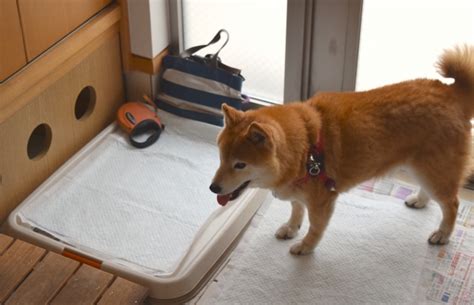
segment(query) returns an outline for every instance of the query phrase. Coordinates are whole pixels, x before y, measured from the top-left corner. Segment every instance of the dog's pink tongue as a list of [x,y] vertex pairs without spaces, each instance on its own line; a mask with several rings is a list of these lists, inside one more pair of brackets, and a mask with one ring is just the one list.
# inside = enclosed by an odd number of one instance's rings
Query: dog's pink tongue
[[217,195],[217,199],[218,203],[222,206],[224,206],[229,202],[231,195],[232,194],[228,194],[226,195]]

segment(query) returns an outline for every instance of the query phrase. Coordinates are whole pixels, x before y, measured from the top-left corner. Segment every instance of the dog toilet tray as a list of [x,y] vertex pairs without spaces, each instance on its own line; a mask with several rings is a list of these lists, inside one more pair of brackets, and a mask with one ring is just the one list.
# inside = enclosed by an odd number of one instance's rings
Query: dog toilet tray
[[160,300],[184,300],[194,295],[211,276],[230,251],[231,246],[267,196],[267,192],[256,189],[248,189],[238,198],[222,208],[217,204],[215,195],[207,189],[218,163],[218,151],[215,142],[219,127],[181,118],[160,111],[161,119],[167,127],[157,142],[146,149],[136,149],[128,143],[126,137],[115,124],[108,127],[60,168],[10,214],[6,227],[8,233],[48,249],[149,287],[150,297]]

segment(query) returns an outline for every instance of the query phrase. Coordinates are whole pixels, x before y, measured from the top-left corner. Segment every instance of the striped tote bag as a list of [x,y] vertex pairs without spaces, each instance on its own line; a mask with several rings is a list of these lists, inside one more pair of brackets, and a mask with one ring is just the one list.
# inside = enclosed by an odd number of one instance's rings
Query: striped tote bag
[[[227,43],[229,39],[228,31],[221,29],[208,44],[191,47],[177,56],[169,55],[163,59],[163,70],[160,82],[160,92],[157,96],[156,104],[159,108],[176,115],[216,125],[223,126],[223,116],[221,112],[221,104],[226,103],[240,110],[244,100],[241,90],[244,79],[240,70],[223,64],[218,57],[219,53]],[[226,34],[226,39],[223,44],[215,54],[210,54],[203,57],[193,54],[220,41],[222,34]]]

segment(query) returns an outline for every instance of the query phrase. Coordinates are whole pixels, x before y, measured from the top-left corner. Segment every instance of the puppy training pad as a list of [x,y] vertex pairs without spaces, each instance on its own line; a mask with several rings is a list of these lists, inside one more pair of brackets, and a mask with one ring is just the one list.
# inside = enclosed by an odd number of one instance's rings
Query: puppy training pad
[[405,207],[403,200],[415,187],[388,180],[363,184],[357,189],[339,197],[333,217],[322,240],[313,254],[298,257],[289,254],[289,247],[304,236],[308,227],[307,218],[298,236],[293,240],[282,241],[276,240],[273,234],[288,218],[290,213],[290,203],[273,200],[265,212],[262,208],[252,222],[242,241],[234,252],[230,262],[203,296],[199,304],[454,304],[473,305],[474,288],[474,207],[472,203],[463,201],[459,211],[457,224],[449,245],[440,247],[427,244],[428,235],[439,225],[441,213],[436,203],[430,202],[426,208],[418,210]]
[[218,128],[188,120],[182,120],[162,112],[161,116],[166,125],[166,129],[157,143],[145,149],[137,149],[131,146],[122,132],[118,131],[109,134],[73,167],[56,183],[39,194],[35,201],[42,204],[28,204],[18,215],[24,224],[28,224],[80,249],[92,249],[100,255],[152,274],[172,272],[190,245],[197,231],[218,206],[215,197],[207,188],[218,165],[218,152],[214,143]]
[[115,123],[105,129],[56,171],[12,212],[2,229],[11,235],[63,255],[146,286],[149,290],[149,296],[154,302],[183,303],[197,294],[226,260],[238,238],[261,205],[268,197],[268,191],[252,188],[243,191],[240,196],[224,207],[218,205],[215,194],[211,193],[208,188],[219,162],[218,148],[215,143],[220,127],[182,118],[160,111],[159,115],[166,128],[156,143],[144,149],[133,148],[128,142],[126,136]]

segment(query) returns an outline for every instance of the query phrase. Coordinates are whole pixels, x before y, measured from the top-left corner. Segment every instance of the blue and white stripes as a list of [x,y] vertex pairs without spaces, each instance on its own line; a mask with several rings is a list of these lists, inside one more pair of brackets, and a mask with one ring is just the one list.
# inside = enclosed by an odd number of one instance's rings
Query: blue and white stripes
[[183,58],[179,56],[173,56],[169,55],[164,58],[163,63],[164,71],[161,79],[160,88],[161,93],[158,96],[157,106],[162,109],[177,115],[221,126],[223,125],[223,118],[220,110],[222,103],[226,103],[240,110],[242,101],[241,92],[243,77],[220,68],[216,68],[202,62],[195,61],[195,57]]

